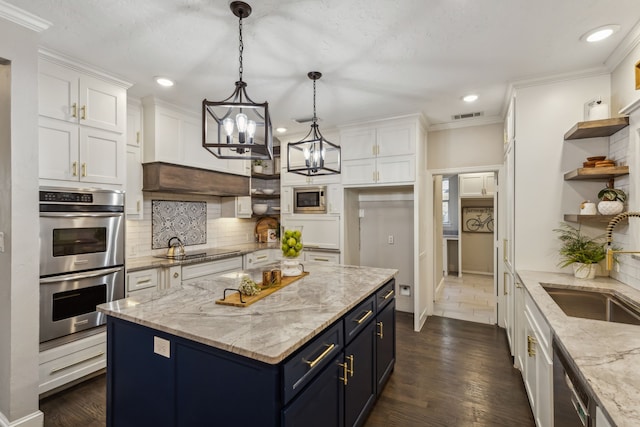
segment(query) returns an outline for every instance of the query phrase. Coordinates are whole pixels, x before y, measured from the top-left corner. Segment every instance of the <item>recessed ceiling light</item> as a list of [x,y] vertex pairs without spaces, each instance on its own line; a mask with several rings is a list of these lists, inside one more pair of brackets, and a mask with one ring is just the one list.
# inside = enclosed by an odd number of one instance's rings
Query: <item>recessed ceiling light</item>
[[584,34],[580,39],[590,42],[597,42],[606,39],[619,30],[619,25],[605,25],[607,26],[602,26],[594,29]]
[[474,94],[468,94],[462,98],[463,100],[464,101],[470,103],[475,101],[478,99],[478,95]]
[[288,129],[283,127],[280,127],[276,128],[276,130],[278,133],[285,133],[287,130]]
[[174,82],[170,79],[165,77],[157,76],[156,78],[155,76],[155,81],[160,85],[164,87],[170,87],[174,85]]

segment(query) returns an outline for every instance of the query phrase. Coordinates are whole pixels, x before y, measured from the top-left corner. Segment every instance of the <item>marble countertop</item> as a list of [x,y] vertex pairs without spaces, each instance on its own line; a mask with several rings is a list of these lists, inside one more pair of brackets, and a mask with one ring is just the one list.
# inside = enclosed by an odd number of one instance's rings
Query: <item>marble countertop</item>
[[[155,268],[166,268],[179,265],[183,265],[206,262],[240,256],[260,250],[265,249],[280,249],[280,245],[278,241],[275,243],[247,243],[236,245],[217,248],[207,248],[199,250],[187,250],[187,254],[205,252],[207,255],[186,259],[169,259],[156,256],[148,256],[127,258],[125,263],[127,271],[130,272]],[[164,250],[158,254],[163,254],[167,251]]]
[[[277,364],[338,319],[397,274],[398,270],[338,265],[330,265],[320,262],[305,262],[304,266],[309,275],[283,288],[248,307],[234,307],[215,304],[215,300],[221,298],[225,287],[236,287],[236,274],[225,274],[215,278],[99,305],[98,310],[111,316],[139,324],[270,364]],[[247,270],[253,276],[256,272]]]
[[534,301],[547,320],[554,334],[568,353],[590,388],[599,406],[607,413],[617,426],[640,426],[640,326],[571,317],[567,316],[542,287],[541,283],[577,288],[597,290],[610,290],[633,301],[640,302],[640,291],[622,283],[608,278],[597,278],[592,280],[576,279],[571,275],[566,274],[525,271],[518,271],[519,276]]

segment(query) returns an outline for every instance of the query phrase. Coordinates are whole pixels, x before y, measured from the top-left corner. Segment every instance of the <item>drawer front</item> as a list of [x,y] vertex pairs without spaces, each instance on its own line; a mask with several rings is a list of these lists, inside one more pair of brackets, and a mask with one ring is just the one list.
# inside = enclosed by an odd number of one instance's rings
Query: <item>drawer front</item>
[[307,384],[331,361],[342,351],[343,345],[343,322],[339,321],[319,336],[314,338],[299,351],[288,361],[283,366],[284,401],[285,405],[292,398]]
[[188,265],[182,267],[182,280],[186,280],[208,275],[225,272],[231,270],[242,269],[242,257],[240,256],[217,261],[206,262]]
[[383,287],[376,292],[376,296],[377,310],[378,312],[394,299],[395,295],[395,279],[392,279],[386,283]]
[[249,268],[256,267],[267,264],[271,261],[270,250],[260,250],[262,251],[257,251],[246,255],[247,264],[244,268]]
[[305,261],[313,261],[322,262],[335,263],[339,263],[339,259],[340,255],[336,253],[325,252],[317,251],[304,252],[304,257]]
[[344,317],[345,339],[345,344],[348,344],[368,323],[374,319],[376,313],[376,309],[375,305],[376,301],[375,295],[372,295],[352,310]]
[[145,270],[133,272],[127,274],[127,291],[131,292],[139,290],[153,287],[157,287],[158,281],[158,271],[155,269],[151,269],[149,270]]

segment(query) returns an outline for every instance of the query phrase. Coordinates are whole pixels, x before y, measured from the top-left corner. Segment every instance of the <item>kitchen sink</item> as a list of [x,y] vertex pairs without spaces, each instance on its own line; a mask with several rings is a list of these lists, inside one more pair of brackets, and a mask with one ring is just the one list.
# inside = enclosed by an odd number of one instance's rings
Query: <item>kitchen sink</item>
[[579,289],[563,288],[547,284],[542,284],[544,289],[564,312],[567,316],[621,323],[637,325],[640,325],[640,306],[625,301],[612,292]]

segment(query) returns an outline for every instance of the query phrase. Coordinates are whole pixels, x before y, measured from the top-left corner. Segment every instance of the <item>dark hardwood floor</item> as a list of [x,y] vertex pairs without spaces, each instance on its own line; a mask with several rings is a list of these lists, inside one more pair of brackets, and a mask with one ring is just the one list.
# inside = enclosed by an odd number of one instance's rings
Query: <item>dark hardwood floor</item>
[[[512,367],[504,331],[495,326],[438,317],[430,317],[420,334],[412,331],[413,317],[409,314],[397,313],[397,358],[395,370],[364,427],[457,426],[535,426],[519,372]],[[41,400],[40,408],[45,414],[44,427],[96,427],[105,425],[106,378],[102,375]]]

